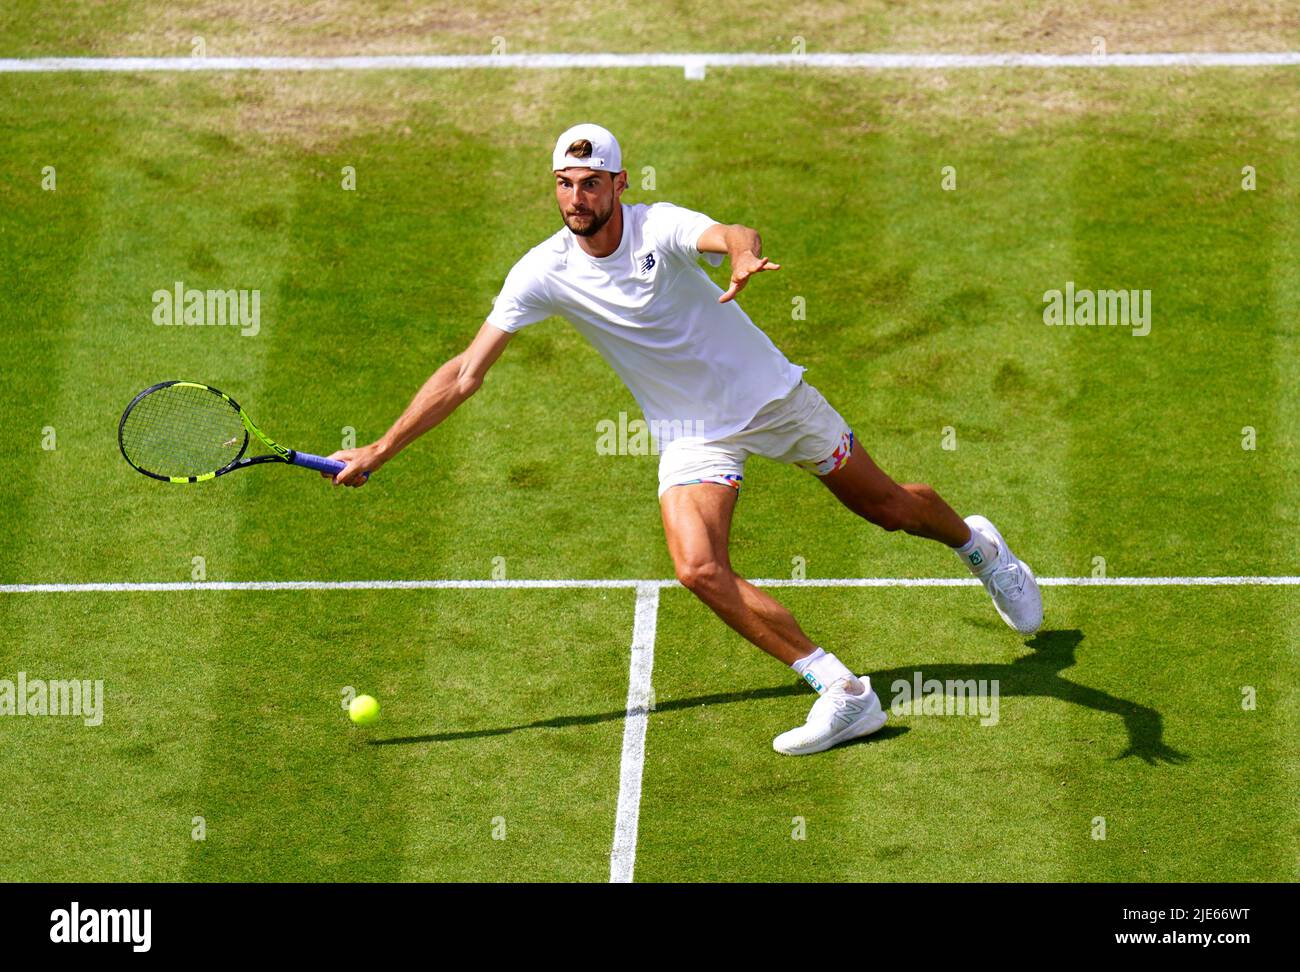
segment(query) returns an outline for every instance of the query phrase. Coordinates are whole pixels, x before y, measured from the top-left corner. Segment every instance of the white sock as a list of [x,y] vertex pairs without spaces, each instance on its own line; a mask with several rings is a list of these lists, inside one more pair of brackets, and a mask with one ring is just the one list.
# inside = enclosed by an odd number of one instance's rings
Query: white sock
[[995,565],[999,554],[999,549],[995,541],[974,528],[970,527],[971,536],[967,543],[958,548],[954,548],[955,552],[967,567],[976,575],[983,574]]
[[818,646],[813,653],[793,663],[791,667],[812,687],[820,694],[824,693],[837,682],[843,679],[850,680],[849,690],[856,688],[860,695],[861,685],[851,671],[832,653],[828,653]]

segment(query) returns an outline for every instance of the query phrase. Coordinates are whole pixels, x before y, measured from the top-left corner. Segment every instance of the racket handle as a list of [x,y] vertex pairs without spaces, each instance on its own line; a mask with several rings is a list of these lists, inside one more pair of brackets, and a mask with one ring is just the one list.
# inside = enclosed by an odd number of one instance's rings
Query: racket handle
[[[347,466],[344,462],[304,452],[295,451],[290,461],[293,464],[318,471],[336,475]],[[364,478],[369,479],[369,473],[365,473]]]

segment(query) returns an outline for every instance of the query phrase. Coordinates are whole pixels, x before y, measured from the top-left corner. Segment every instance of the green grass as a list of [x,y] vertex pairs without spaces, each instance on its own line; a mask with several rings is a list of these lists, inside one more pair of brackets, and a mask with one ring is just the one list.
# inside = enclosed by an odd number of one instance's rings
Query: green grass
[[[233,393],[275,438],[317,452],[379,435],[430,371],[474,334],[511,262],[557,226],[543,161],[555,131],[591,114],[622,135],[635,201],[666,199],[759,228],[782,272],[755,281],[741,304],[853,423],[866,447],[899,479],[933,482],[961,511],[986,511],[1042,576],[1089,574],[1099,556],[1111,575],[1297,574],[1296,321],[1300,211],[1294,71],[839,73],[716,71],[701,85],[670,71],[570,73],[43,76],[0,75],[0,267],[5,549],[0,582],[188,580],[200,556],[209,580],[488,577],[499,562],[513,578],[671,576],[655,502],[655,459],[596,455],[596,423],[636,406],[599,357],[559,320],[521,334],[465,409],[358,491],[332,490],[300,471],[261,469],[195,488],[171,488],[131,473],[116,451],[115,420],[134,392],[163,377],[197,377]],[[0,799],[1,879],[601,880],[608,874],[634,598],[627,590],[0,595],[0,677],[104,678],[104,726],[52,719],[0,719],[0,755],[12,776]],[[1045,633],[1022,644],[971,589],[782,591],[812,635],[884,685],[915,670],[1002,681],[1001,721],[900,716],[877,739],[802,761],[776,757],[769,738],[801,720],[812,696],[681,590],[661,602],[638,861],[641,880],[1296,880],[1296,602],[1289,589],[1048,589]],[[946,551],[856,522],[805,474],[756,459],[737,512],[733,561],[748,576],[787,576],[799,556],[812,577],[957,575]],[[262,289],[262,333],[152,325],[150,294],[174,283]],[[1065,284],[1153,290],[1153,332],[1043,327],[1041,295]],[[364,733],[346,723],[338,695],[347,684],[380,697],[385,720]],[[958,191],[940,191],[943,165],[957,167]],[[1241,166],[1256,166],[1259,189],[1240,190]],[[356,166],[358,191],[339,189],[342,166]],[[658,190],[640,190],[641,166],[655,166]],[[40,190],[44,165],[57,168],[58,191]],[[1094,816],[1107,819],[1107,840],[1089,838]],[[1257,690],[1258,709],[1241,709],[1243,685]],[[191,840],[193,816],[206,818],[207,840]],[[1258,448],[1241,449],[1242,426],[1256,428]]]
[[[800,616],[822,619],[825,637],[862,662],[887,707],[898,679],[980,680],[999,683],[997,722],[982,726],[979,715],[897,715],[873,738],[808,759],[789,759],[770,752],[769,737],[801,721],[812,694],[736,643],[683,592],[664,599],[656,657],[656,704],[649,737],[638,878],[642,880],[912,881],[1235,881],[1295,879],[1294,759],[1282,756],[1285,734],[1296,718],[1293,692],[1282,673],[1292,664],[1288,647],[1240,620],[1245,612],[1274,612],[1295,622],[1294,598],[1279,590],[1182,590],[1154,597],[1141,589],[1047,589],[1051,624],[1025,645],[1007,637],[977,592],[968,590],[802,591],[784,598]],[[1261,703],[1253,713],[1241,708],[1241,686],[1254,685]],[[1092,839],[1095,817],[1105,817],[1105,840]]]
[[[616,798],[630,618],[622,598],[603,594],[478,592],[323,594],[239,594],[207,594],[166,605],[147,593],[122,596],[105,612],[97,598],[30,599],[9,615],[41,636],[8,664],[45,678],[90,667],[105,684],[104,725],[88,729],[77,719],[7,718],[2,740],[13,778],[40,782],[5,790],[5,880],[309,880],[599,880],[607,876]],[[382,723],[373,731],[351,728],[340,701],[347,685],[383,699]],[[531,634],[537,624],[569,632],[565,665],[550,665],[552,646]],[[191,840],[196,815],[203,817],[205,840]]]

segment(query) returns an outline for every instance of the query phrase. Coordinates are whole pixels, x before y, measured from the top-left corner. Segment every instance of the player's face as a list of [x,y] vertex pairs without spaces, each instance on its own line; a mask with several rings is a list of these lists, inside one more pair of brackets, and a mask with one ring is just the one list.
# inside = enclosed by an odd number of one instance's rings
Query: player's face
[[575,234],[581,236],[591,236],[599,232],[611,217],[623,184],[624,175],[586,169],[571,168],[555,172],[557,203],[566,226]]

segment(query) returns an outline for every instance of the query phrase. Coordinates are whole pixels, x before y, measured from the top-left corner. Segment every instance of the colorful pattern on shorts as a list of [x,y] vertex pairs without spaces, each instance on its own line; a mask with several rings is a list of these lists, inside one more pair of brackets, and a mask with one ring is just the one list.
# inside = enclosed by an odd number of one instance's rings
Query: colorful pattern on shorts
[[825,476],[843,467],[851,455],[854,441],[854,434],[851,429],[843,433],[840,444],[828,458],[820,461],[806,461],[795,463],[800,467],[805,469],[819,476]]
[[672,484],[676,486],[693,485],[707,483],[730,486],[738,491],[741,487],[744,475],[738,474],[720,474],[718,475],[683,481]]

